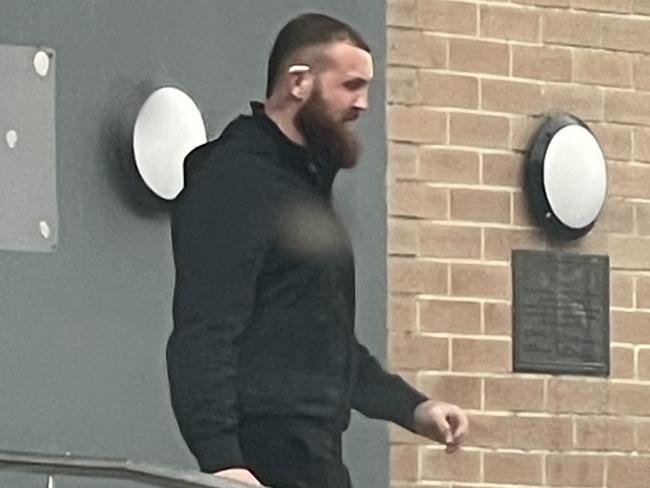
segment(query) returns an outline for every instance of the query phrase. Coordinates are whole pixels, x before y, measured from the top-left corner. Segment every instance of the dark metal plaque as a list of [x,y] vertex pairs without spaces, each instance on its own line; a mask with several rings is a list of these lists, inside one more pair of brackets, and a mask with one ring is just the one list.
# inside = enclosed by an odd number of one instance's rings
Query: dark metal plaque
[[58,211],[56,193],[55,108],[55,62],[54,52],[48,48],[0,45],[0,250],[36,251],[43,252],[51,251],[55,248],[58,237]]
[[515,371],[566,374],[609,375],[609,260],[607,256],[582,255],[554,252],[526,251],[513,251],[512,259],[513,273],[513,347]]

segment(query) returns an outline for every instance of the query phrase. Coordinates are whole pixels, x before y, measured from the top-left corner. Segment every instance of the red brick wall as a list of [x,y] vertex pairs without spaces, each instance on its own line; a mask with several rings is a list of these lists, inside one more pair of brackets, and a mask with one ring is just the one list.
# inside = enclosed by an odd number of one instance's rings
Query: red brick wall
[[[453,488],[516,486],[650,488],[650,16],[650,0],[544,0],[480,1],[388,0],[389,236],[389,358],[391,366],[431,396],[458,403],[471,413],[472,429],[465,451],[450,458],[433,445],[396,427],[391,430],[391,479],[394,487],[431,486]],[[510,250],[524,248],[609,254],[611,262],[611,378],[604,379],[512,373]],[[552,243],[529,218],[522,189],[523,152],[544,112],[569,111],[587,121],[598,137],[608,158],[609,192],[606,207],[593,232],[575,243]]]

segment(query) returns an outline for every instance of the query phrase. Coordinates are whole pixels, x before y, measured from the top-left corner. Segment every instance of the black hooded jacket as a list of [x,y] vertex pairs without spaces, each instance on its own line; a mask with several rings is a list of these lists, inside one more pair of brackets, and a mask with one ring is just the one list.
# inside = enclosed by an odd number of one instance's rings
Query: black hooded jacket
[[186,187],[176,200],[172,216],[172,234],[176,276],[173,310],[174,327],[166,349],[172,405],[182,434],[203,471],[210,472],[245,464],[238,441],[238,423],[265,416],[313,418],[344,430],[349,422],[350,407],[369,417],[391,420],[413,431],[413,409],[426,398],[396,375],[387,373],[354,336],[354,267],[350,243],[331,206],[331,187],[336,171],[312,157],[307,149],[290,141],[266,115],[261,104],[252,104],[253,115],[243,115],[231,122],[219,139],[195,149],[186,160]]

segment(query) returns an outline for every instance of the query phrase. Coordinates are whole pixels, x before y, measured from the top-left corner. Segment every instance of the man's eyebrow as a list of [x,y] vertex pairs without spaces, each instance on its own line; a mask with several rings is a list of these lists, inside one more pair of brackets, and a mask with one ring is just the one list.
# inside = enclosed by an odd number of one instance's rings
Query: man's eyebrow
[[364,88],[370,84],[370,80],[365,79],[360,77],[356,77],[345,80],[343,83],[344,86],[351,89],[359,89]]
[[370,83],[373,79],[373,77],[371,76],[364,76],[360,74],[356,73],[352,72],[354,73],[349,73],[346,77],[346,82],[351,82],[353,81],[362,82],[366,84]]

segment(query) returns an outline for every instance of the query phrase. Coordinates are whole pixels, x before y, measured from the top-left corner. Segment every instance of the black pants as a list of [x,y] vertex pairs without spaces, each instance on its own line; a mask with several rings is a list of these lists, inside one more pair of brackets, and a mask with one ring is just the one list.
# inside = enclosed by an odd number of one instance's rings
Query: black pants
[[325,423],[306,419],[274,417],[243,421],[239,427],[240,444],[244,458],[251,470],[263,485],[274,488],[352,488],[348,472],[342,461],[341,452],[341,431]]

